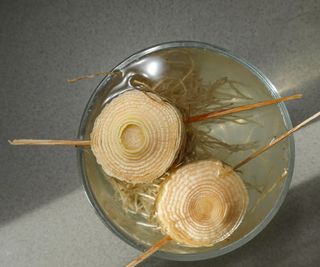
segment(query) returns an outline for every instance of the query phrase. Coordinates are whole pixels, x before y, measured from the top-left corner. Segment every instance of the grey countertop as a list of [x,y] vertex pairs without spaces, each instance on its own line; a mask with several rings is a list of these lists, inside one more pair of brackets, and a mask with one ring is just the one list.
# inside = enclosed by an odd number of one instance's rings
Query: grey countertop
[[[314,1],[151,1],[24,1],[0,0],[0,80],[0,266],[122,266],[140,253],[116,237],[101,222],[87,200],[82,188],[75,150],[71,148],[29,147],[10,147],[6,141],[11,138],[75,138],[80,119],[86,103],[100,79],[85,81],[72,86],[66,83],[66,79],[82,74],[108,70],[134,52],[160,42],[176,40],[197,40],[221,46],[246,59],[262,70],[277,87],[281,95],[288,95],[298,91],[304,93],[304,100],[288,103],[288,109],[294,124],[320,109],[320,1]],[[320,169],[319,150],[320,124],[319,120],[295,134],[296,148],[295,169],[290,191],[284,204],[274,219],[261,234],[240,249],[216,259],[191,263],[172,262],[151,258],[140,266],[320,266],[320,260]]]

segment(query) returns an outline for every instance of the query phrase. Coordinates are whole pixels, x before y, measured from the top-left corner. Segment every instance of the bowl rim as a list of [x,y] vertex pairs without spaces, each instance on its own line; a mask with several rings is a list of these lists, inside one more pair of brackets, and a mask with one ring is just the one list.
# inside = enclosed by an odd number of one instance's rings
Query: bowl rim
[[[244,245],[255,237],[268,225],[280,208],[283,203],[288,191],[293,176],[295,156],[295,150],[294,137],[291,135],[288,139],[289,143],[288,156],[289,154],[288,174],[278,198],[273,207],[262,221],[248,233],[238,240],[222,248],[217,249],[200,253],[182,254],[178,254],[160,251],[157,251],[153,256],[164,259],[179,261],[192,261],[210,259],[226,254]],[[203,42],[195,41],[173,41],[154,45],[136,52],[124,60],[112,69],[112,71],[122,68],[133,61],[149,53],[170,48],[195,48],[208,50],[225,56],[236,61],[253,73],[266,87],[274,98],[281,97],[276,88],[266,76],[256,67],[242,58],[223,48]],[[122,240],[133,247],[141,251],[145,251],[146,247],[136,242],[129,236],[125,233],[110,220],[103,211],[92,192],[84,165],[83,151],[78,149],[77,154],[78,164],[86,196],[98,216],[107,227]],[[84,132],[88,117],[88,111],[94,102],[96,94],[101,90],[110,79],[110,75],[106,75],[101,81],[95,89],[87,103],[83,113],[77,135],[79,139],[83,139]],[[292,123],[287,108],[282,101],[278,106],[282,115],[285,127],[288,129],[292,129]]]

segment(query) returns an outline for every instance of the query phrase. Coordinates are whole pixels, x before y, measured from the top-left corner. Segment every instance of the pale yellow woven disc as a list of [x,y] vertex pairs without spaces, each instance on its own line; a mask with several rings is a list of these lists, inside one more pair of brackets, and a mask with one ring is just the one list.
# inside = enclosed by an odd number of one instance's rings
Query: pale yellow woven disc
[[182,244],[195,247],[210,246],[225,239],[232,234],[241,222],[245,214],[248,203],[248,193],[242,180],[230,167],[223,165],[221,161],[215,160],[206,160],[188,164],[180,168],[170,176],[168,181],[163,186],[158,197],[157,204],[157,216],[164,233],[168,235],[176,241]]
[[184,124],[180,112],[173,106],[156,95],[155,94],[142,92],[138,90],[130,90],[118,96],[105,106],[95,122],[91,135],[91,148],[98,162],[106,173],[111,176],[130,183],[147,183],[163,175],[174,162],[184,141]]

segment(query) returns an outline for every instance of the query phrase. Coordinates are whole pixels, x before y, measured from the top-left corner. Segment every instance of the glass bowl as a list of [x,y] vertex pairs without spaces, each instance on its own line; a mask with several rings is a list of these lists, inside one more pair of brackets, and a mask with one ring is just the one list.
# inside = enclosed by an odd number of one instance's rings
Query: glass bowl
[[[113,69],[115,75],[108,75],[99,84],[89,100],[82,117],[78,134],[79,139],[89,139],[94,121],[104,104],[127,87],[130,87],[130,79],[135,75],[141,75],[145,78],[152,79],[156,82],[159,77],[164,77],[168,71],[173,71],[164,59],[164,55],[174,55],[178,63],[177,53],[187,53],[191,55],[192,62],[201,75],[202,80],[210,82],[226,77],[240,87],[242,93],[248,97],[248,102],[255,100],[263,100],[281,97],[274,86],[255,66],[223,49],[206,43],[186,41],[179,41],[156,45],[138,52],[126,59]],[[264,229],[278,211],[286,196],[292,176],[294,164],[294,140],[291,136],[243,167],[241,175],[247,182],[250,200],[248,210],[244,220],[237,230],[226,240],[210,248],[193,248],[180,246],[172,242],[156,253],[156,257],[172,260],[182,260],[189,261],[213,258],[231,251],[243,245]],[[90,149],[78,149],[78,156],[84,187],[88,198],[98,215],[109,229],[127,243],[142,251],[163,237],[159,232],[136,224],[137,216],[125,213],[121,207],[121,202],[116,199],[113,189],[105,175],[96,161]],[[223,153],[217,153],[216,157],[226,161],[232,166],[250,154],[257,148],[269,143],[274,136],[278,136],[293,126],[284,103],[242,113],[236,121],[210,124],[215,136],[228,143],[237,144],[249,143],[255,145],[249,149],[232,154],[225,158],[219,158]],[[226,86],[222,91],[228,96],[229,90]]]

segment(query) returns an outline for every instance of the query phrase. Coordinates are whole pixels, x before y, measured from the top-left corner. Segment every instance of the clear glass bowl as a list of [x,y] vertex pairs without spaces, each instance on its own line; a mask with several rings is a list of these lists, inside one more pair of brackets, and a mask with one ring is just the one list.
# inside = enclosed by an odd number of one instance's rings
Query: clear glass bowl
[[[178,41],[158,45],[148,48],[134,54],[115,67],[114,71],[120,75],[106,76],[99,84],[89,100],[82,117],[78,135],[79,139],[89,139],[95,118],[100,111],[104,103],[123,89],[122,77],[129,73],[149,75],[148,78],[156,80],[160,77],[156,75],[160,65],[163,76],[167,70],[159,57],[162,52],[177,50],[190,51],[195,55],[193,59],[195,65],[200,71],[203,80],[211,81],[226,76],[242,85],[242,91],[256,100],[262,100],[280,97],[275,87],[258,69],[242,59],[221,48],[206,43],[186,41]],[[246,217],[238,229],[226,240],[210,248],[191,248],[170,244],[166,246],[155,254],[156,257],[173,260],[184,260],[188,261],[213,258],[231,251],[243,245],[264,229],[278,211],[286,196],[292,176],[294,164],[294,138],[290,137],[243,167],[241,176],[254,187],[249,187],[250,202]],[[136,224],[137,217],[125,213],[121,207],[121,203],[115,199],[113,188],[105,178],[105,175],[97,163],[90,149],[78,149],[78,155],[84,188],[90,202],[101,219],[109,229],[127,243],[139,250],[143,250],[161,238],[160,233]],[[214,132],[215,136],[229,143],[256,142],[256,147],[260,147],[270,142],[273,137],[277,136],[293,126],[284,103],[245,113],[253,120],[253,124],[244,125],[228,122],[222,125],[214,123],[210,124]],[[232,165],[244,158],[253,151],[240,151],[228,157],[228,163]],[[263,198],[255,188],[267,193]],[[281,177],[286,169],[287,175]]]

